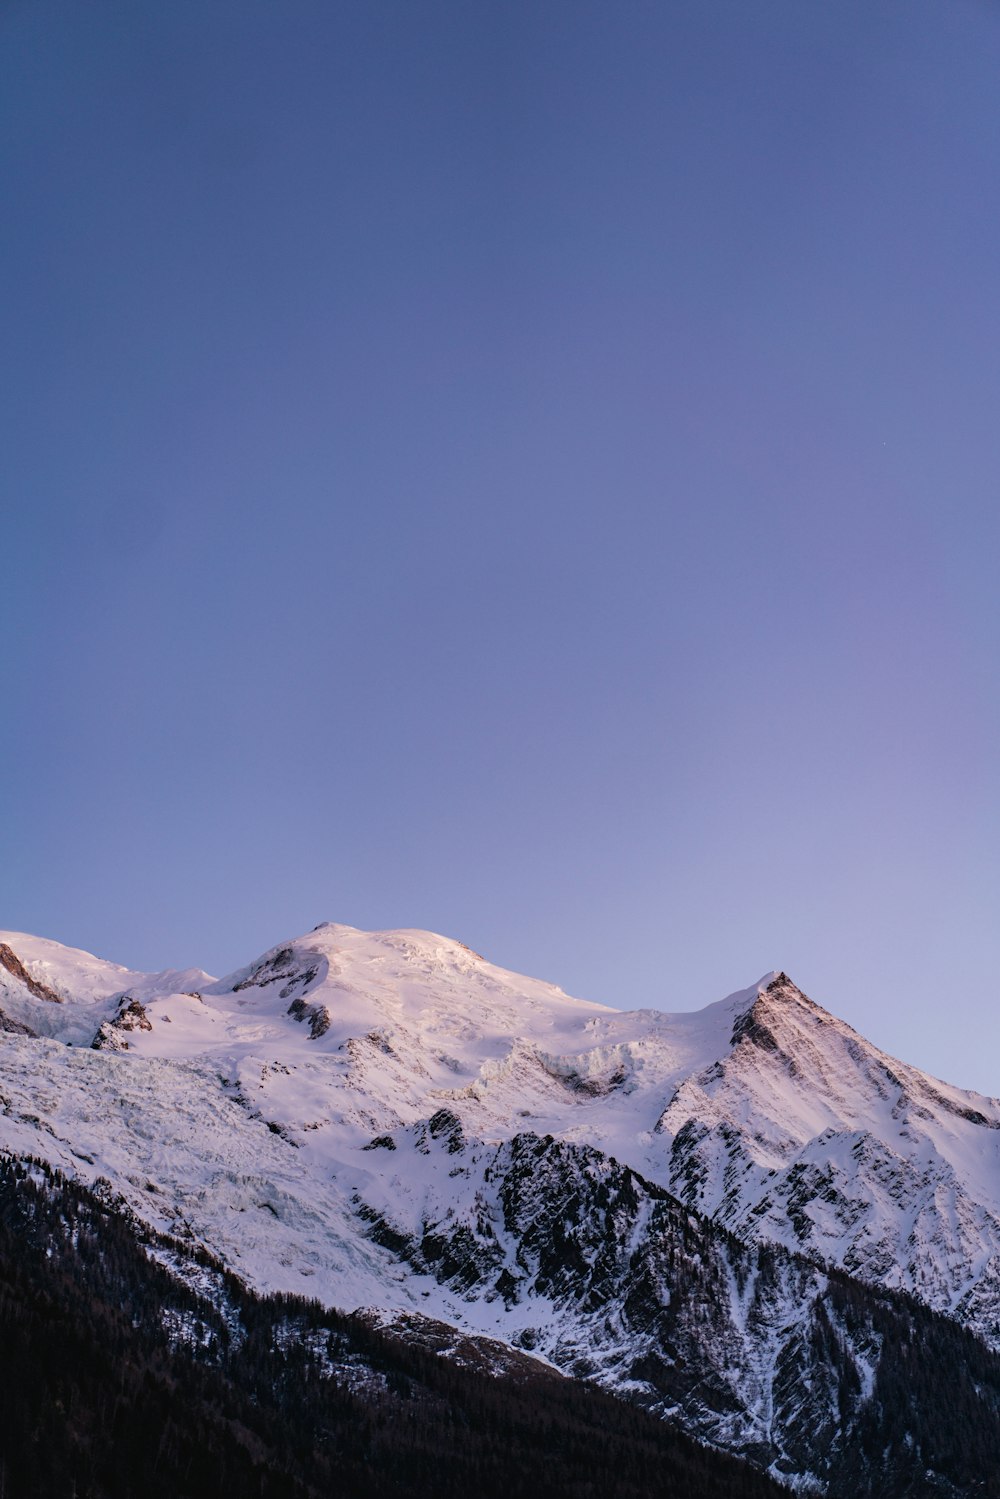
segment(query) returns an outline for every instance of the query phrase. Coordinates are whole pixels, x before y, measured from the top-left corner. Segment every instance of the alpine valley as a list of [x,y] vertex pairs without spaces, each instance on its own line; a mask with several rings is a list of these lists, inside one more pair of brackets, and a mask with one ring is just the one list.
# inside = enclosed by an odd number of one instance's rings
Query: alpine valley
[[[218,981],[196,969],[144,975],[35,936],[0,932],[0,1273],[2,1494],[317,1494],[776,1495],[1000,1495],[1000,1101],[964,1092],[887,1056],[776,973],[698,1012],[617,1011],[496,967],[458,942],[418,930],[370,933],[326,923]],[[37,1413],[57,1405],[55,1428]]]

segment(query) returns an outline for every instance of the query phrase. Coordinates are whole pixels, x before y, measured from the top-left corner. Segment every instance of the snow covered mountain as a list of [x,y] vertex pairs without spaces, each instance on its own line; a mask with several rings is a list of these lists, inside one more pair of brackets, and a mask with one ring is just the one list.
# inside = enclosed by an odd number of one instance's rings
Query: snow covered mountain
[[[869,1317],[848,1328],[828,1274],[836,1266],[868,1285],[906,1291],[1000,1347],[1000,1103],[948,1086],[882,1054],[777,973],[697,1013],[619,1012],[493,966],[460,943],[419,931],[368,933],[327,923],[217,982],[197,969],[144,975],[21,933],[0,933],[0,1148],[45,1159],[158,1229],[204,1244],[258,1290],[298,1292],[346,1309],[372,1305],[388,1316],[417,1312],[510,1343],[676,1415],[699,1436],[755,1457],[779,1475],[824,1483],[816,1397],[804,1404],[790,1368],[818,1391],[848,1376],[858,1412],[876,1385],[886,1340]],[[844,1367],[815,1352],[835,1326]]]

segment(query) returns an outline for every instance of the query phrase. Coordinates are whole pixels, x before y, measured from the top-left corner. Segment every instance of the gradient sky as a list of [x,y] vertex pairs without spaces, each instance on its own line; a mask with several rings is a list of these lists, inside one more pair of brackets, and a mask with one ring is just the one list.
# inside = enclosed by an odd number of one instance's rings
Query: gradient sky
[[967,0],[604,3],[245,0],[9,0],[0,7],[0,469],[3,549],[0,921],[145,968],[198,964],[220,973],[326,918],[364,927],[422,926],[459,937],[495,961],[622,1007],[698,1008],[776,967],[891,1052],[965,1085],[1000,1094],[998,1030],[1000,235],[1000,8]]

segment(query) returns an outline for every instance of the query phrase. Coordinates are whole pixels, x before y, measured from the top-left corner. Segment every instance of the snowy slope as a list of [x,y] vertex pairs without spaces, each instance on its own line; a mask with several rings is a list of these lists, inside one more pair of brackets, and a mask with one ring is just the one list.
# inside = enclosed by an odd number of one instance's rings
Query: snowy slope
[[1000,1344],[1000,1103],[949,1087],[886,1057],[775,974],[697,1013],[619,1012],[496,967],[453,940],[415,931],[368,933],[327,923],[216,982],[198,971],[141,975],[42,940],[0,933],[17,962],[0,967],[0,1009],[11,1024],[52,1040],[0,1037],[0,1144],[107,1181],[139,1214],[160,1225],[182,1223],[263,1289],[303,1289],[339,1305],[411,1306],[501,1337],[515,1331],[510,1308],[467,1305],[434,1275],[422,1279],[390,1249],[371,1242],[357,1209],[406,1209],[406,1234],[445,1211],[450,1179],[411,1170],[404,1193],[392,1150],[370,1146],[448,1110],[469,1137],[493,1147],[525,1133],[595,1148],[710,1215],[747,1242],[775,1241],[876,1283],[909,1289]]
[[142,997],[193,989],[213,981],[201,969],[169,970],[155,974],[139,973],[72,947],[19,932],[0,931],[0,1030],[26,1031],[77,1045],[90,1044],[99,1023],[116,1010],[116,1001],[126,994]]

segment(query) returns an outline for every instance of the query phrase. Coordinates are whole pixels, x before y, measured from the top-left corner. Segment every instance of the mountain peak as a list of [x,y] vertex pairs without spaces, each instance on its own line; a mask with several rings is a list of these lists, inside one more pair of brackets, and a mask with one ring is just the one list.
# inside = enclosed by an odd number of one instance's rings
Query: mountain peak
[[730,1042],[734,1048],[743,1040],[765,1051],[781,1051],[783,1042],[793,1048],[801,1039],[799,1022],[824,1024],[828,1023],[840,1027],[842,1023],[809,998],[784,971],[776,971],[764,977],[757,986],[757,992],[751,1004],[736,1017]]
[[758,986],[760,998],[775,1003],[805,1004],[819,1009],[795,983],[784,970],[773,971],[762,979]]

